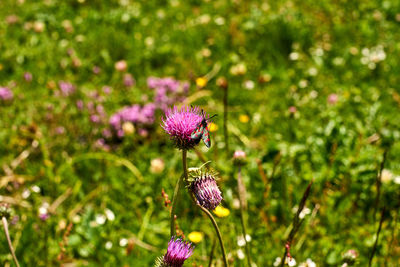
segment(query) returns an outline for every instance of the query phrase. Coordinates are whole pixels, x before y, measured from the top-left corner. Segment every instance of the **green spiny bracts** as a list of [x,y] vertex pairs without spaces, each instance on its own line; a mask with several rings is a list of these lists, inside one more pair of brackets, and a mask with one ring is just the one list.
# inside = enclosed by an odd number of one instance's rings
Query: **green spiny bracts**
[[159,256],[156,260],[154,267],[168,267],[164,261],[162,255],[160,258]]
[[212,161],[209,161],[197,168],[196,167],[190,168],[188,168],[188,178],[186,182],[189,187],[192,182],[207,178],[208,177],[213,177],[213,178],[215,181],[218,174],[218,172],[211,168],[206,166]]

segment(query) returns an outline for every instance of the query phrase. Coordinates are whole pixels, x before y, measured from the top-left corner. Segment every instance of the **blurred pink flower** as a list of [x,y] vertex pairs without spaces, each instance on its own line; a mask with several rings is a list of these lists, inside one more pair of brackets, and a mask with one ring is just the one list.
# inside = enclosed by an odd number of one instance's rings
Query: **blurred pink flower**
[[30,82],[31,82],[33,77],[31,73],[30,72],[26,72],[25,71],[24,76],[25,81]]
[[94,66],[92,69],[93,73],[97,75],[98,74],[101,72],[101,68],[97,66]]
[[332,105],[336,104],[338,101],[338,95],[334,93],[333,93],[329,95],[327,99],[328,103]]
[[288,110],[289,110],[289,113],[293,114],[297,112],[297,108],[294,106],[290,106]]
[[127,87],[131,87],[135,85],[136,83],[135,79],[134,78],[131,74],[127,73],[128,74],[124,74],[123,81],[124,85]]
[[128,66],[126,61],[124,60],[119,60],[121,61],[117,61],[115,64],[115,69],[120,72],[124,72],[126,71]]
[[12,100],[13,98],[13,93],[9,88],[5,87],[0,87],[0,99],[4,101]]

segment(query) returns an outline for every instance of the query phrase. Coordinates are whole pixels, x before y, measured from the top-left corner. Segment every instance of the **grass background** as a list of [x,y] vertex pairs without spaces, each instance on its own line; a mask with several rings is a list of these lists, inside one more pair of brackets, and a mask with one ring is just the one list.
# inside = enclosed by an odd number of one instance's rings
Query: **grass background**
[[[228,217],[218,219],[233,266],[245,266],[246,260],[239,260],[237,239],[241,234],[239,214],[237,208],[236,172],[231,159],[234,150],[241,149],[248,154],[248,163],[243,170],[248,196],[248,231],[252,238],[250,243],[252,259],[259,266],[270,266],[282,253],[293,215],[292,208],[298,204],[309,181],[315,179],[307,207],[316,212],[314,216],[307,215],[290,251],[298,264],[311,257],[319,266],[339,266],[342,261],[342,254],[350,248],[359,252],[358,266],[366,266],[374,243],[381,207],[387,207],[373,266],[396,266],[400,255],[398,226],[399,186],[393,178],[382,183],[380,200],[376,209],[377,177],[384,152],[388,151],[384,168],[395,176],[400,174],[399,94],[400,4],[393,1],[230,1],[128,1],[53,1],[0,1],[0,85],[12,89],[14,100],[0,102],[0,166],[2,201],[13,203],[14,214],[20,219],[9,229],[22,266],[50,266],[68,263],[79,266],[151,266],[155,259],[164,252],[169,238],[169,213],[161,194],[162,188],[172,198],[175,183],[182,171],[180,155],[159,125],[162,112],[157,110],[155,123],[149,127],[146,138],[136,133],[125,137],[107,151],[94,145],[108,122],[99,125],[91,122],[89,113],[76,108],[76,100],[96,103],[92,92],[100,93],[107,117],[126,105],[149,103],[155,93],[146,86],[147,77],[170,77],[191,82],[189,96],[210,114],[220,114],[214,121],[219,128],[211,134],[213,145],[208,151],[202,144],[197,149],[221,173],[219,182],[224,198],[223,205],[232,211]],[[188,195],[184,193],[178,207],[179,225],[186,235],[194,230],[204,232],[205,236],[186,265],[207,266],[213,235],[209,222],[190,203]],[[217,76],[226,76],[229,84],[229,152],[223,134],[223,90],[214,84]],[[126,72],[133,75],[137,84],[131,88],[123,86],[123,74],[115,70],[114,63],[124,59],[128,66]],[[62,195],[65,199],[45,222],[38,218],[38,209],[46,202],[52,205]],[[71,96],[62,97],[55,94],[59,80],[71,82],[77,89]],[[203,89],[196,87],[196,79],[205,75],[217,66],[222,67]],[[0,262],[12,265],[4,235],[0,235]],[[107,209],[113,210],[116,219],[97,226],[92,222]],[[165,169],[159,174],[150,171],[151,160],[156,158],[165,160]],[[64,257],[60,261],[60,245],[71,221],[71,227]],[[188,166],[199,166],[201,162],[192,150],[188,155]],[[267,174],[267,184],[263,182],[256,160]],[[110,95],[103,94],[102,88],[107,85],[113,89]],[[334,93],[339,99],[330,105],[327,98]],[[31,83],[23,79],[25,71],[33,75]],[[131,240],[127,246],[119,246],[122,238]],[[96,76],[92,70],[95,65],[102,69]],[[16,23],[10,23],[10,15],[18,16]],[[34,193],[31,186],[40,186],[40,193]],[[106,242],[112,242],[112,248],[105,248]]]

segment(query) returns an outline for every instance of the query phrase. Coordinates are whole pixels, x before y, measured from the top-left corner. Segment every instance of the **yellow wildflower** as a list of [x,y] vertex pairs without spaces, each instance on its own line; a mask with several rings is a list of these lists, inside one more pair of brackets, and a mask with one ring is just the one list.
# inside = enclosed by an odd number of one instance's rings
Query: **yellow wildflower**
[[188,237],[190,241],[197,244],[198,243],[202,241],[204,236],[205,235],[201,232],[194,231],[194,232],[189,233]]
[[211,121],[208,125],[209,130],[210,132],[214,132],[218,130],[218,125],[212,122]]
[[230,210],[221,206],[217,206],[213,212],[219,217],[225,217],[229,215],[230,214]]
[[207,84],[208,81],[207,80],[205,77],[200,77],[196,79],[196,83],[197,87],[202,88],[204,88]]
[[239,121],[243,123],[248,123],[250,119],[248,115],[243,114],[239,116]]

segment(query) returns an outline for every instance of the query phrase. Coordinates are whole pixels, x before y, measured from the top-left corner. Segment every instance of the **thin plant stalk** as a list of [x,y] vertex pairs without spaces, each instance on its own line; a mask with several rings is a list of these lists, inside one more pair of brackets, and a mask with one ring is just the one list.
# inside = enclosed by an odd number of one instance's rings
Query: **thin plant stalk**
[[378,210],[381,192],[382,176],[382,172],[384,168],[385,163],[387,158],[388,150],[390,149],[385,149],[384,153],[383,154],[383,158],[380,164],[380,166],[377,174],[376,181],[377,194],[375,202],[374,220],[375,218],[376,220],[376,214]]
[[248,266],[251,267],[251,263],[250,250],[249,245],[246,238],[247,237],[247,233],[245,224],[245,220],[244,215],[246,207],[245,202],[245,192],[245,188],[242,180],[241,173],[241,166],[239,166],[238,169],[238,193],[240,208],[240,215],[241,223],[245,245],[245,249],[247,258]]
[[224,88],[223,104],[224,106],[223,122],[224,134],[225,147],[227,155],[230,155],[229,149],[228,134],[227,122],[228,120],[228,87]]
[[[218,226],[214,218],[210,212],[207,209],[196,203],[192,194],[190,194],[194,202],[204,213],[208,216],[212,223],[216,232],[217,236],[218,237],[222,253],[225,267],[228,267],[228,265],[225,248],[223,242],[222,236]],[[186,151],[183,151],[182,155],[182,159],[184,171],[184,178],[187,182],[188,179],[187,164],[187,155]]]
[[369,259],[369,263],[368,266],[371,266],[373,258],[375,254],[379,239],[379,235],[381,230],[384,218],[385,208],[384,206],[381,213],[381,216],[379,226],[376,234],[376,238],[371,254]]
[[182,150],[183,165],[184,173],[179,179],[176,184],[173,197],[171,210],[170,225],[171,228],[170,229],[171,236],[173,236],[176,234],[175,223],[175,213],[178,196],[181,188],[182,188],[183,182],[184,177],[187,177],[187,164],[186,162],[187,152],[186,150]]
[[306,201],[309,196],[312,184],[313,184],[313,180],[312,180],[307,187],[300,202],[299,207],[293,219],[292,226],[292,228],[286,241],[285,246],[285,250],[282,259],[281,263],[281,267],[284,267],[286,258],[289,252],[290,248],[291,245],[295,235],[299,229],[303,221],[299,218],[300,213],[303,209],[305,205]]
[[20,266],[15,254],[10,237],[8,229],[8,222],[6,218],[7,217],[2,217],[2,221],[4,229],[8,244],[9,248],[10,251],[14,261],[17,267],[19,267]]
[[216,241],[217,241],[215,237],[213,240],[213,242],[212,247],[210,252],[209,261],[208,267],[211,267],[214,255],[214,253],[216,245]]
[[217,234],[219,241],[222,253],[224,264],[225,267],[228,267],[228,262],[227,260],[225,248],[223,242],[222,236],[218,226],[214,218],[210,212],[205,208],[198,204],[196,205],[208,216],[212,223]]

